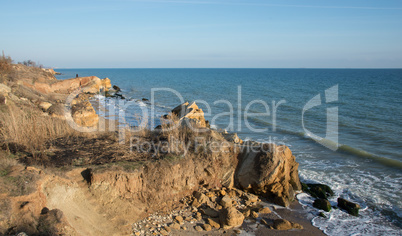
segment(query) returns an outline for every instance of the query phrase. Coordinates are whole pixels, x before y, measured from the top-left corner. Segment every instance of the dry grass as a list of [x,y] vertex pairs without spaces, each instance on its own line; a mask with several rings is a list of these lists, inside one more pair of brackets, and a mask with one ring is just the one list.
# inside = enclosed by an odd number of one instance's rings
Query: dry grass
[[6,149],[14,152],[23,151],[30,153],[35,157],[37,154],[46,149],[46,142],[52,139],[73,135],[77,135],[77,132],[71,128],[66,121],[60,119],[47,116],[36,108],[28,106],[19,107],[12,105],[8,106],[4,106],[0,107],[0,140],[4,145]]

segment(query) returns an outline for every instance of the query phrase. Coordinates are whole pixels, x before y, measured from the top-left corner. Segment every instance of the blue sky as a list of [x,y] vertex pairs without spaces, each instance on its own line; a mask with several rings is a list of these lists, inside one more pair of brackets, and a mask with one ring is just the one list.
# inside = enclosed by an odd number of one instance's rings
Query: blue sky
[[0,0],[1,13],[0,18],[0,49],[17,61],[31,59],[46,66],[64,68],[202,68],[206,67],[289,68],[402,68],[402,1],[398,0],[306,1],[208,0],[152,0],[146,1],[128,0],[64,1],[34,1]]

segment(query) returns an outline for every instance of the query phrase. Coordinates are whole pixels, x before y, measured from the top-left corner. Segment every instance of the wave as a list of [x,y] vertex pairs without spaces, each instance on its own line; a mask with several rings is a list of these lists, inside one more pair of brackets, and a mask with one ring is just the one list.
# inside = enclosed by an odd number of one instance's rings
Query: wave
[[[370,159],[386,166],[395,168],[402,169],[402,162],[397,160],[392,159],[380,156],[348,145],[337,143],[328,139],[322,138],[319,140],[322,145],[327,146],[334,147],[338,146],[337,152],[344,153],[358,157],[363,158]],[[282,133],[299,136],[299,137],[316,140],[313,138],[305,132],[296,131],[276,126],[276,130]],[[272,126],[272,123],[254,117],[250,117],[250,121],[251,120],[256,124],[264,126]]]

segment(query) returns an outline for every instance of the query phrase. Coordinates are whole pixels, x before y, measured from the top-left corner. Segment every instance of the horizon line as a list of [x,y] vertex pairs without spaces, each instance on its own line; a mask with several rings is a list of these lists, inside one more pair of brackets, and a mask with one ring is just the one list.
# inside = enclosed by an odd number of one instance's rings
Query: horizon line
[[61,69],[402,69],[402,67],[46,67],[44,68]]

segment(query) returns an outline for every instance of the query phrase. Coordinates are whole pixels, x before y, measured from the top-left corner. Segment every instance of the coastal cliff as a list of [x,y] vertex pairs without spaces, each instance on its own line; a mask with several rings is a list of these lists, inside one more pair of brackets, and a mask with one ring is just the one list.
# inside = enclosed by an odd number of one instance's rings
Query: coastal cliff
[[[263,224],[270,230],[304,230],[298,223],[276,220],[267,216],[275,209],[260,202],[268,202],[287,207],[294,201],[295,193],[301,190],[296,161],[289,148],[283,145],[263,144],[242,141],[236,134],[227,134],[210,129],[202,110],[194,103],[185,103],[175,108],[166,118],[169,122],[152,131],[137,133],[127,130],[129,137],[137,142],[163,142],[173,146],[173,140],[187,141],[197,137],[206,141],[202,148],[190,144],[188,150],[179,149],[173,152],[164,152],[156,149],[145,152],[133,148],[133,143],[119,144],[119,140],[114,131],[96,131],[90,134],[79,133],[68,127],[66,117],[71,116],[78,126],[96,127],[100,118],[89,101],[90,97],[113,86],[108,78],[102,80],[95,76],[76,78],[60,81],[56,79],[52,73],[19,65],[14,67],[14,74],[5,76],[5,80],[0,87],[5,122],[10,117],[24,117],[25,123],[34,122],[35,127],[43,127],[42,138],[34,143],[21,132],[21,140],[10,136],[10,131],[26,128],[13,126],[13,122],[3,124],[1,140],[2,144],[2,168],[5,178],[0,184],[7,186],[27,175],[30,180],[21,185],[28,191],[17,192],[6,191],[0,196],[5,202],[6,215],[0,217],[0,229],[2,233],[16,233],[22,231],[33,234],[48,230],[56,234],[81,235],[109,235],[157,233],[164,234],[174,230],[191,234],[200,231],[210,231],[218,234],[243,224],[244,219],[266,216]],[[146,227],[136,223],[136,229],[132,232],[132,224],[158,212],[167,213],[179,207],[189,214],[188,222],[205,222],[187,231],[181,228],[182,220],[172,220],[159,227]],[[181,124],[172,132],[166,128],[175,123]],[[195,126],[205,132],[193,131],[189,126]],[[212,153],[210,147],[217,144],[219,149]],[[28,107],[31,115],[24,115]],[[66,116],[66,106],[70,113]],[[32,135],[38,132],[34,129]],[[18,156],[17,160],[11,156]]]

